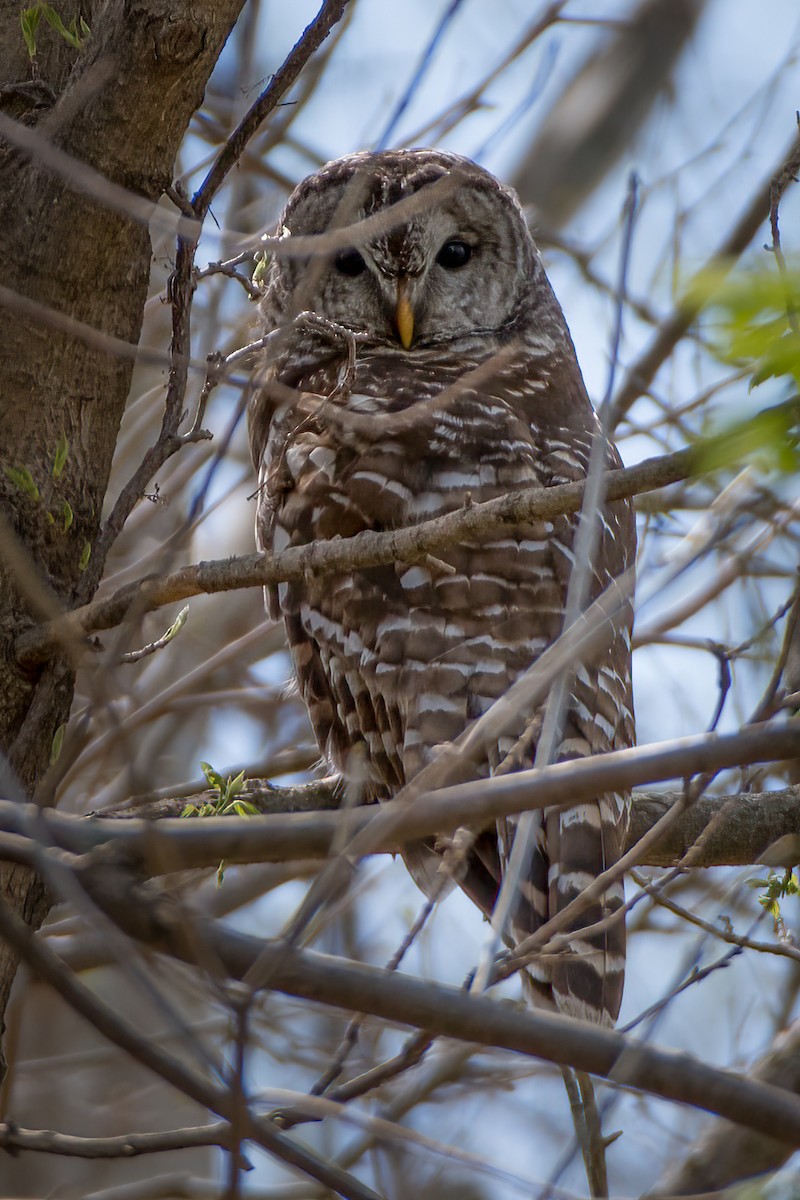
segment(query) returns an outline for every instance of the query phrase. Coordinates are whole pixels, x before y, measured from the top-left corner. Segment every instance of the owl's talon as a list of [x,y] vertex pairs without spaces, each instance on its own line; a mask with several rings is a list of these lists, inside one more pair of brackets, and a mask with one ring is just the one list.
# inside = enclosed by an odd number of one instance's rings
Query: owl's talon
[[451,835],[442,835],[436,838],[434,849],[444,857],[438,869],[440,873],[450,878],[457,883],[464,878],[468,869],[470,856],[475,840],[475,834],[470,830],[464,827],[460,827]]

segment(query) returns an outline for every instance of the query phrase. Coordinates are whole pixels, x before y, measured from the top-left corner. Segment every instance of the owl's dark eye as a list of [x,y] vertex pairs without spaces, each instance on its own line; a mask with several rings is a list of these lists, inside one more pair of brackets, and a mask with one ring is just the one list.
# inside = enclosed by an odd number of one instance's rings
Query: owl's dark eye
[[472,247],[467,243],[461,240],[452,240],[445,243],[440,250],[436,259],[437,263],[447,269],[456,269],[465,265],[470,259],[472,255]]
[[337,271],[347,276],[354,277],[358,276],[366,270],[366,263],[363,257],[357,250],[350,248],[342,251],[337,254],[334,260],[334,264]]

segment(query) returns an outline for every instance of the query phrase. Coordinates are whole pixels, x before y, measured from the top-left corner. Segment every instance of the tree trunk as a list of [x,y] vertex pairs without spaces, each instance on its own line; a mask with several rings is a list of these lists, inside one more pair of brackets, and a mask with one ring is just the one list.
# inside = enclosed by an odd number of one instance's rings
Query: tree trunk
[[[91,561],[118,433],[134,362],[88,342],[84,331],[69,327],[72,321],[135,345],[140,331],[150,267],[150,240],[147,224],[92,198],[93,171],[153,203],[170,183],[176,152],[244,0],[109,0],[105,3],[59,3],[58,13],[65,25],[83,16],[90,31],[77,49],[41,19],[35,34],[35,60],[29,60],[16,0],[0,0],[0,107],[6,123],[0,126],[0,375],[0,499],[5,517],[0,533],[0,745],[7,760],[1,773],[4,792],[31,797],[49,764],[54,735],[69,715],[75,668],[64,653],[33,674],[20,671],[13,658],[13,642],[50,604],[66,608],[94,593],[102,564]],[[44,886],[26,869],[8,866],[0,874],[5,893],[31,926],[39,926],[48,909]],[[16,956],[0,944],[0,1021],[16,968]],[[49,145],[90,168],[84,181],[64,177]],[[19,147],[20,126],[8,127],[8,117],[35,129],[44,141],[32,150]],[[45,313],[59,314],[54,328]]]

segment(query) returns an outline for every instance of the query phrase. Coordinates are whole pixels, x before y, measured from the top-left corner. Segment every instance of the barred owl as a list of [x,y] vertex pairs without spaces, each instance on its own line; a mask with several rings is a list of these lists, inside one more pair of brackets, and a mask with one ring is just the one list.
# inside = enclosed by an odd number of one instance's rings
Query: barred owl
[[[515,195],[479,166],[454,154],[432,150],[356,154],[330,163],[298,186],[282,215],[277,249],[266,264],[262,310],[266,332],[276,331],[250,401],[250,438],[260,480],[256,526],[259,547],[273,551],[366,530],[396,530],[523,487],[543,487],[584,479],[597,419],[588,399],[570,335]],[[285,623],[296,678],[322,752],[345,777],[356,759],[370,799],[390,798],[491,706],[560,634],[574,553],[575,514],[517,525],[482,541],[461,541],[418,564],[402,563],[268,588],[268,612]],[[628,797],[610,794],[572,808],[542,812],[512,919],[517,940],[536,929],[619,857],[626,833]],[[578,931],[621,907],[621,883],[579,917],[569,953],[533,964],[532,973],[560,1010],[609,1024],[618,1014],[624,967],[624,924],[619,920],[584,938]],[[634,737],[630,672],[630,612],[618,621],[609,650],[574,669],[558,755],[563,760],[631,746]],[[516,822],[507,819],[477,837],[460,886],[490,916],[513,842]],[[634,560],[635,536],[631,505],[621,501],[606,506],[590,594],[597,597]],[[478,776],[532,763],[543,715],[520,710],[476,768]],[[410,850],[406,863],[425,888],[424,857]],[[612,448],[608,465],[620,465]]]

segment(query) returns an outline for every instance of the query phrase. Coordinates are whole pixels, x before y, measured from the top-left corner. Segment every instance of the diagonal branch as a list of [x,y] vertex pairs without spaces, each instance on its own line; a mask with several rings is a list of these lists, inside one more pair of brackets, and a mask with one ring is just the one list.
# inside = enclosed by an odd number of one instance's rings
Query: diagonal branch
[[[293,947],[248,936],[200,918],[188,930],[185,909],[162,895],[156,902],[135,884],[132,903],[131,880],[121,871],[90,867],[80,870],[81,881],[95,900],[129,935],[186,962],[195,963],[198,935],[234,979],[247,977],[256,988],[267,978],[269,989],[351,1011],[362,1012],[438,1035],[509,1050],[580,1070],[669,1099],[699,1107],[795,1146],[800,1145],[800,1097],[728,1071],[715,1069],[689,1055],[658,1049],[625,1035],[561,1015],[525,1010],[449,987]],[[0,908],[0,934],[15,937],[6,911]],[[29,935],[23,953],[32,947]]]
[[251,138],[297,80],[309,60],[343,16],[349,0],[325,0],[317,15],[304,31],[301,37],[262,93],[248,111],[226,143],[192,201],[192,208],[201,219],[206,215],[210,204],[230,171],[238,162]]
[[[757,1133],[734,1128],[727,1122],[712,1124],[690,1147],[685,1158],[671,1164],[654,1190],[647,1193],[648,1200],[667,1200],[671,1197],[716,1191],[725,1188],[739,1180],[779,1168],[790,1156],[789,1146],[767,1133]],[[769,1050],[756,1064],[751,1073],[751,1078],[800,1093],[800,1022],[794,1022],[789,1028],[780,1033]]]

